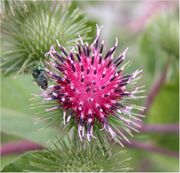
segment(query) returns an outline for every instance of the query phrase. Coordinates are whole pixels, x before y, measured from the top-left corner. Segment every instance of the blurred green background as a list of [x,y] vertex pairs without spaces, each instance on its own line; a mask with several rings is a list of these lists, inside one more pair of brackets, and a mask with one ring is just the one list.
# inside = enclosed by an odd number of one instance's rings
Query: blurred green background
[[[95,23],[103,25],[102,36],[105,41],[106,48],[111,47],[115,41],[115,37],[119,37],[119,48],[117,53],[121,51],[126,47],[130,47],[126,58],[132,61],[130,71],[137,69],[143,69],[143,77],[141,81],[146,87],[146,96],[150,93],[155,84],[159,81],[163,73],[165,73],[165,77],[158,92],[156,93],[153,101],[143,121],[147,124],[171,124],[179,122],[179,68],[178,64],[179,58],[179,14],[178,1],[172,1],[167,1],[73,1],[74,6],[80,7],[85,13],[89,21],[88,25],[93,27],[92,35],[95,35]],[[11,75],[7,76],[1,75],[1,144],[4,145],[7,143],[23,139],[26,139],[43,144],[47,142],[53,133],[53,129],[42,129],[41,124],[34,124],[37,118],[29,107],[33,93],[37,93],[40,89],[31,81],[33,80],[30,74],[23,74],[19,75]],[[133,171],[141,172],[178,172],[179,166],[179,161],[177,157],[173,157],[167,154],[149,151],[142,149],[127,147],[128,155],[132,157],[130,166],[133,167]],[[149,143],[173,152],[179,153],[179,137],[178,133],[141,133],[135,135],[134,139],[144,143]],[[17,157],[17,154],[2,156],[1,161],[1,168]],[[115,149],[117,151],[121,149],[118,145]],[[144,104],[145,100],[142,100],[140,104]]]

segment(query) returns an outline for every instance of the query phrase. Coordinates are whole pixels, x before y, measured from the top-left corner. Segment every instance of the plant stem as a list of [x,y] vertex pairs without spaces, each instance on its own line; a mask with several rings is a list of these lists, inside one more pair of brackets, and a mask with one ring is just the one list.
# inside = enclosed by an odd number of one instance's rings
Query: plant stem
[[148,143],[140,142],[136,140],[132,140],[131,143],[125,142],[127,141],[122,141],[122,143],[126,146],[130,148],[134,148],[143,150],[162,154],[169,156],[176,157],[174,158],[179,158],[179,153],[175,151],[168,150],[168,149],[156,146],[154,144],[150,143]]
[[179,133],[179,123],[176,123],[172,124],[150,124],[152,125],[148,124],[141,124],[141,128],[138,130],[142,133]]
[[[20,153],[31,150],[36,150],[44,148],[39,144],[34,143],[26,140],[22,140],[20,141],[14,142],[2,145],[0,151],[0,153],[1,155],[14,154]],[[128,147],[133,148],[137,148],[155,152],[164,154],[175,157],[178,157],[178,153],[162,148],[160,148],[151,144],[152,143],[144,143],[137,141],[133,140],[135,141],[131,141],[131,143],[127,143],[126,141],[123,141],[123,144]],[[179,131],[179,124],[177,123],[173,124],[159,125],[142,125],[142,127],[138,130],[144,133],[178,133]]]
[[164,83],[166,79],[168,69],[169,65],[169,57],[166,63],[159,79],[155,82],[150,91],[148,95],[146,100],[145,101],[144,107],[147,108],[142,112],[141,112],[143,115],[147,114],[147,113],[149,110],[154,100],[158,93],[159,93],[160,89]]
[[25,152],[31,150],[38,150],[44,148],[41,145],[27,140],[19,140],[21,141],[10,142],[12,143],[3,144],[0,149],[0,154],[1,156],[11,154],[16,154]]

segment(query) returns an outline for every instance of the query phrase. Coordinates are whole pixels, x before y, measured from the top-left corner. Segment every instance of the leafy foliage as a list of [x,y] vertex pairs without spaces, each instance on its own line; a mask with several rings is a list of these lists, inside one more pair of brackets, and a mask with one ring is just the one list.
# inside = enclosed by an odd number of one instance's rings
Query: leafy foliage
[[35,83],[34,86],[32,82],[32,78],[30,75],[24,74],[26,75],[22,75],[18,76],[15,80],[14,78],[9,76],[7,77],[1,77],[1,100],[2,98],[1,107],[1,132],[5,132],[7,134],[11,134],[33,141],[44,144],[50,139],[52,135],[55,131],[56,130],[51,128],[40,130],[44,127],[43,123],[37,125],[33,124],[37,121],[37,117],[33,114],[33,111],[29,109],[30,101],[29,101],[32,96],[32,92],[36,92],[37,89]]
[[[164,85],[160,92],[157,96],[154,102],[150,111],[149,120],[150,123],[157,124],[178,123],[179,121],[178,112],[179,114],[179,102],[178,98],[179,92],[179,87],[178,80],[175,81],[175,82]],[[179,141],[178,134],[172,134],[167,136],[166,134],[155,134],[154,133],[153,138],[160,146],[164,146],[171,149],[176,150],[180,149],[179,148]]]
[[69,4],[56,1],[2,1],[3,11],[3,19],[1,24],[2,28],[2,70],[4,74],[8,74],[18,70],[18,73],[30,71],[36,65],[41,63],[45,59],[44,54],[49,50],[51,45],[55,43],[57,38],[62,45],[70,48],[75,41],[79,34],[87,39],[86,35],[87,35],[91,28],[86,26],[87,20],[83,15],[82,11],[78,8],[74,8]]

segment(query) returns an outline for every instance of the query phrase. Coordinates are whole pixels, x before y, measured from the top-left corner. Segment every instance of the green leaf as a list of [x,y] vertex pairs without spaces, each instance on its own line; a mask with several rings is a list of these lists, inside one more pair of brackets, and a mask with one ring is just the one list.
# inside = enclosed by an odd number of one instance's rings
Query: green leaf
[[8,164],[14,160],[16,157],[17,159],[17,155],[5,155],[7,156],[2,156],[1,159],[0,170],[4,168],[4,166]]
[[41,153],[41,151],[35,151],[31,152],[28,152],[20,156],[10,163],[4,167],[1,171],[4,172],[21,172],[29,170],[34,171],[42,171],[41,169],[35,168],[31,166],[30,162],[31,160],[35,160],[34,156],[32,155],[35,153]]
[[1,107],[4,108],[9,108],[13,110],[17,110],[21,112],[25,112],[26,114],[31,116],[32,114],[32,110],[29,109],[30,99],[31,98],[33,93],[37,93],[37,89],[38,89],[37,85],[33,83],[33,78],[29,75],[22,75],[15,77],[16,76],[3,77],[2,75],[1,80],[1,100],[2,98]]
[[179,168],[179,160],[176,158],[170,157],[172,158],[168,157],[164,157],[163,155],[160,155],[156,153],[149,153],[147,157],[149,158],[152,166],[151,170],[147,171],[150,172],[178,172]]
[[[153,124],[162,124],[175,123],[179,122],[179,102],[178,97],[179,93],[179,89],[178,78],[175,82],[164,85],[159,93],[156,98],[153,104],[149,114],[149,122]],[[153,138],[160,146],[164,146],[174,150],[178,150],[179,145],[178,134],[173,134],[169,135],[165,134],[164,135],[160,134],[156,134],[152,136],[154,137]]]
[[1,133],[1,145],[7,143],[14,141],[21,140],[21,138],[14,135],[10,135],[9,133],[9,135],[5,133]]
[[12,134],[22,138],[28,139],[39,143],[46,143],[52,136],[52,134],[56,133],[53,131],[56,131],[52,128],[45,129],[43,125],[44,124],[33,124],[37,121],[37,117],[34,115],[34,111],[30,110],[29,105],[30,105],[30,101],[28,100],[32,97],[32,93],[36,93],[37,92],[36,88],[38,88],[37,86],[32,83],[32,77],[29,75],[21,75],[16,78],[16,79],[12,77],[2,77],[1,82],[2,80],[1,91],[1,96],[2,100],[1,105],[1,131],[6,133],[8,134]]
[[40,143],[46,143],[50,138],[51,140],[52,134],[56,133],[54,132],[56,131],[50,128],[46,129],[45,129],[43,125],[41,123],[41,127],[40,125],[36,125],[34,124],[35,120],[32,119],[36,117],[32,117],[24,113],[9,109],[2,108],[1,111],[2,116],[1,119],[1,123],[2,123],[1,127],[1,131],[7,133],[7,134],[11,134],[33,141]]

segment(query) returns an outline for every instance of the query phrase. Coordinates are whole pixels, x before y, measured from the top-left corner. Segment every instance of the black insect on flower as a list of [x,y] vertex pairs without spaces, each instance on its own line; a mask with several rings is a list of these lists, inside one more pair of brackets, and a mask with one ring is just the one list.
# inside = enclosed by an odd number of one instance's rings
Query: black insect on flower
[[41,89],[46,90],[48,86],[48,81],[47,77],[45,73],[45,71],[43,67],[44,66],[37,66],[33,69],[32,73],[32,77],[33,75],[34,80],[38,85],[39,87],[40,85]]

